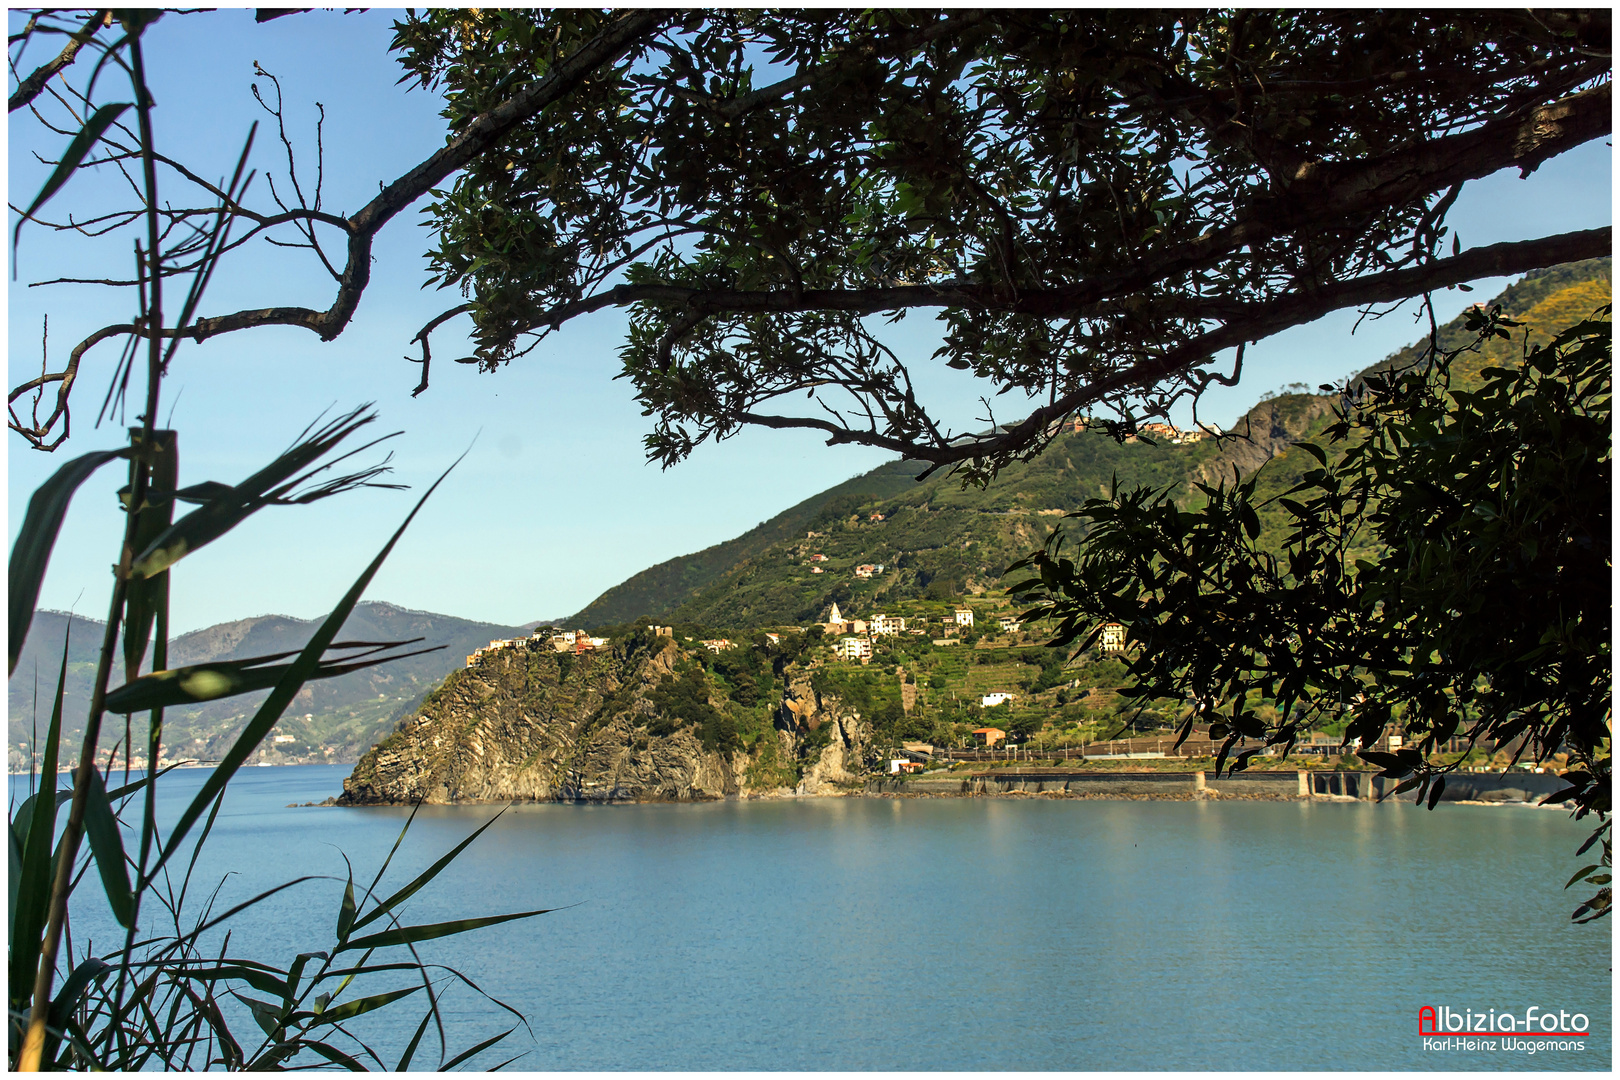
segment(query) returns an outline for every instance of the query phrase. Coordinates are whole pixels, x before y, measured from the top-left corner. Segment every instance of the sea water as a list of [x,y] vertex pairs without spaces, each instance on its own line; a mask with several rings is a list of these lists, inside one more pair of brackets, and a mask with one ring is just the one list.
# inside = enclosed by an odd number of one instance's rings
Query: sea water
[[[706,1070],[1609,1069],[1611,1061],[1610,927],[1570,925],[1568,914],[1585,894],[1561,890],[1589,828],[1550,808],[1312,802],[849,798],[620,806],[514,805],[402,913],[406,925],[548,907],[551,913],[422,945],[423,959],[453,967],[527,1019],[500,1048],[476,1059],[486,1067],[521,1052],[517,1067],[552,1070]],[[218,886],[216,913],[297,876],[325,875],[276,894],[232,919],[231,955],[288,963],[296,953],[328,947],[349,865],[362,893],[398,836],[409,810],[288,807],[337,793],[345,766],[242,769],[194,873],[193,902]],[[400,887],[499,811],[501,806],[422,807],[379,891]],[[1539,1037],[1539,1031],[1437,1038],[1419,1033],[1423,1007],[1523,1018],[1528,1009],[1581,1014],[1591,1033],[1580,1039]],[[516,1022],[451,978],[441,983],[452,1043],[465,1047]],[[76,947],[104,951],[117,937],[91,880],[75,911]],[[391,1064],[422,1013],[408,1001],[365,1019]],[[179,769],[161,780],[160,817],[172,821],[208,772]],[[416,1065],[431,1068],[439,1052],[431,1035]]]

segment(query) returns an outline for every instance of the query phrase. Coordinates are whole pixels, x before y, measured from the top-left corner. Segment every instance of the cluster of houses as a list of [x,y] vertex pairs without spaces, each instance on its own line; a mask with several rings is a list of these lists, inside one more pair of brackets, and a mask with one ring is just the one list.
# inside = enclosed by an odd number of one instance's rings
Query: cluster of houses
[[[1138,441],[1138,436],[1145,435],[1157,442],[1167,442],[1174,445],[1182,445],[1196,443],[1208,437],[1221,435],[1221,429],[1218,425],[1210,424],[1193,429],[1180,429],[1170,423],[1146,422],[1137,425],[1137,435],[1128,436],[1124,442],[1131,443]],[[1076,417],[1069,421],[1069,430],[1077,434],[1086,432],[1091,417]]]
[[[836,655],[842,659],[866,662],[873,658],[873,639],[904,634],[922,636],[926,631],[920,628],[908,629],[908,619],[879,612],[868,619],[845,618],[835,602],[831,607],[828,621],[820,624],[828,636],[837,638],[833,646]],[[527,638],[495,639],[466,657],[466,666],[471,667],[486,653],[509,648],[549,649],[555,652],[578,654],[606,647],[610,639],[590,635],[586,630],[558,631],[542,626]],[[1098,645],[1102,652],[1119,652],[1125,648],[1125,630],[1119,623],[1104,624]],[[955,609],[949,623],[956,629],[972,629],[975,621],[973,610],[964,607]],[[736,645],[731,639],[702,639],[698,643],[716,655]],[[1004,617],[998,621],[1002,631],[1015,632],[1021,625],[1016,618]],[[673,637],[673,626],[652,626],[651,630],[657,637]],[[982,702],[987,708],[1000,703],[1011,695],[989,695]],[[780,634],[766,633],[766,637],[774,643],[779,642]],[[947,637],[934,644],[955,644],[957,639]]]
[[1155,422],[1148,422],[1137,425],[1137,436],[1127,436],[1126,443],[1136,442],[1139,435],[1145,435],[1157,442],[1167,442],[1173,445],[1184,445],[1198,442],[1212,434],[1220,434],[1220,429],[1212,424],[1207,431],[1201,428],[1195,429],[1180,429],[1170,424]]
[[527,638],[496,639],[477,649],[466,658],[466,666],[471,667],[484,654],[504,649],[524,646],[532,650],[548,648],[559,653],[581,653],[605,647],[610,639],[592,636],[584,630],[553,632],[547,626],[537,630]]

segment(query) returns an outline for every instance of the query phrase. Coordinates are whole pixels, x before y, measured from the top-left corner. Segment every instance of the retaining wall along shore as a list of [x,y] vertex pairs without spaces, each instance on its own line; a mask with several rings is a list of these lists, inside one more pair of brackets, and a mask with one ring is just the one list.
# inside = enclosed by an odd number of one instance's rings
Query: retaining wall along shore
[[[1182,798],[1187,797],[1239,797],[1285,799],[1336,796],[1367,800],[1381,798],[1398,783],[1366,771],[1248,771],[1220,778],[1204,772],[1108,772],[1052,768],[994,770],[970,774],[940,772],[868,779],[866,793],[954,796],[979,796],[1017,793],[1038,794]],[[1567,786],[1555,774],[1510,773],[1463,773],[1447,775],[1441,801],[1534,802]]]

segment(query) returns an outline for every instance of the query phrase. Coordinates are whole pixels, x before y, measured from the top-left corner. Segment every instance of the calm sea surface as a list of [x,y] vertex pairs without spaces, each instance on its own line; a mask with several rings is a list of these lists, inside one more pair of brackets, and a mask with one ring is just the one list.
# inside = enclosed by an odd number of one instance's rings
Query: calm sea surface
[[[529,1069],[1064,1070],[1247,1069],[1609,1069],[1611,1062],[1611,927],[1568,925],[1576,893],[1560,891],[1586,829],[1559,812],[1528,808],[1243,802],[829,799],[694,805],[513,807],[404,912],[409,924],[544,907],[563,910],[425,946],[423,958],[452,965],[529,1018],[509,1042]],[[223,908],[300,874],[335,874],[281,893],[235,919],[230,953],[278,962],[329,945],[348,855],[363,886],[397,837],[407,811],[287,807],[337,793],[346,766],[243,769],[196,872]],[[1423,1005],[1523,1014],[1527,1007],[1585,1013],[1592,1025],[1584,1050],[1425,1049],[1416,1024]],[[384,882],[399,886],[498,811],[498,807],[423,808]],[[445,996],[462,1047],[503,1029],[503,1015],[464,990]],[[208,774],[184,769],[164,777],[163,816],[172,819]],[[113,943],[103,902],[75,909],[76,942]],[[412,1004],[369,1028],[396,1054],[420,1014]]]

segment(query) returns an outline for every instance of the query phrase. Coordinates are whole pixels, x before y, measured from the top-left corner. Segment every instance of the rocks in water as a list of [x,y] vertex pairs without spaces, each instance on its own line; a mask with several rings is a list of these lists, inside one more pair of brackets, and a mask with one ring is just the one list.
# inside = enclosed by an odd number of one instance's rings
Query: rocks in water
[[398,729],[361,757],[336,803],[349,806],[492,801],[682,801],[797,794],[827,794],[861,786],[871,737],[858,715],[844,711],[836,698],[818,696],[804,677],[792,680],[768,730],[754,732],[751,741],[737,738],[726,700],[710,688],[707,706],[689,695],[674,705],[669,690],[679,676],[690,691],[697,659],[668,638],[634,635],[610,648],[571,654],[521,643],[484,653],[472,666],[451,674]]

